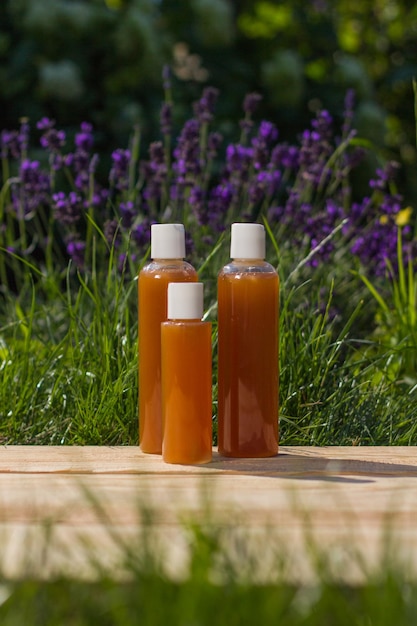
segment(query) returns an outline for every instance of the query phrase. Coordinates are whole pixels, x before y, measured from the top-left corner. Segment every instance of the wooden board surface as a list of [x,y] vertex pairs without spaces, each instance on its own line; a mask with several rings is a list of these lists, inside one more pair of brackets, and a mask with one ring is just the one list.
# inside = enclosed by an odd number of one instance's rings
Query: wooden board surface
[[150,455],[142,453],[138,447],[62,446],[1,446],[0,451],[0,472],[25,473],[131,473],[203,473],[246,472],[258,475],[267,473],[280,474],[320,473],[331,474],[386,474],[395,473],[417,475],[417,447],[281,447],[278,456],[264,459],[235,459],[222,457],[213,448],[213,461],[205,465],[184,466],[165,464],[159,455]]
[[[364,570],[376,568],[385,556],[398,561],[410,575],[417,575],[417,456],[415,447],[282,447],[277,457],[259,460],[222,458],[214,449],[212,463],[201,466],[167,465],[159,456],[143,454],[137,447],[63,447],[8,446],[0,448],[0,566],[8,577],[25,575],[48,576],[63,572],[77,576],[94,576],[99,564],[123,575],[122,561],[126,547],[143,548],[143,532],[154,542],[169,575],[181,577],[186,574],[190,547],[190,522],[218,531],[225,549],[237,563],[243,575],[248,564],[261,580],[272,576],[278,563],[284,558],[287,577],[311,581],[317,573],[313,562],[319,552],[335,575],[354,582],[363,579]],[[243,558],[238,549],[243,540],[246,546]]]

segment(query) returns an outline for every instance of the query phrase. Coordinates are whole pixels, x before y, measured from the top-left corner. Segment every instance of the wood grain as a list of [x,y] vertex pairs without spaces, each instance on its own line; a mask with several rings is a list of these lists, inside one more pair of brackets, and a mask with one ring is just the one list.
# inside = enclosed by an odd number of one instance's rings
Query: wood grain
[[[197,523],[218,533],[224,549],[243,576],[248,566],[263,581],[276,575],[277,562],[285,562],[285,578],[311,581],[317,574],[316,558],[323,558],[333,574],[350,582],[361,581],[368,570],[376,571],[385,557],[394,565],[398,564],[411,576],[417,575],[417,456],[415,447],[282,447],[277,457],[259,460],[223,458],[213,449],[213,462],[200,466],[167,465],[159,456],[143,454],[137,447],[64,447],[9,446],[0,448],[0,565],[7,577],[52,576],[59,573],[90,577],[97,574],[97,564],[123,576],[126,572],[122,563],[126,548],[143,549],[143,532],[151,534],[168,574],[179,577],[186,575],[193,524]],[[246,552],[239,549],[244,539]]]

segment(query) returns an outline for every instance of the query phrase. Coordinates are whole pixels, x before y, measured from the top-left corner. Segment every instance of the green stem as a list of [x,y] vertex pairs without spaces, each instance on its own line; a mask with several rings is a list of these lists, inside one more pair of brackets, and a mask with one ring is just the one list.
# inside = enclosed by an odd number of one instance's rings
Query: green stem
[[400,301],[399,303],[400,307],[405,309],[407,305],[407,291],[405,277],[403,257],[402,250],[402,232],[401,227],[398,227],[397,238],[397,253],[398,273]]
[[85,254],[85,258],[86,266],[88,266],[90,260],[92,260],[93,252],[91,249],[93,236],[94,212],[93,204],[94,186],[94,176],[93,172],[90,172],[89,181],[88,201],[87,218],[86,241]]
[[139,125],[135,125],[130,147],[131,154],[131,158],[129,166],[129,197],[132,202],[135,198],[136,192],[136,187],[135,183],[136,169],[139,157],[140,147],[140,141],[141,137]]

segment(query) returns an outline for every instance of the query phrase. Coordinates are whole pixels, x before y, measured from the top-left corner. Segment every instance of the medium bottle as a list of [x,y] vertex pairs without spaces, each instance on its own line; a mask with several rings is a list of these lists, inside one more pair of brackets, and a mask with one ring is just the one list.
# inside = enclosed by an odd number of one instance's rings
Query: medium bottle
[[138,279],[138,349],[139,357],[138,372],[139,394],[139,442],[142,451],[146,453],[162,454],[161,367],[161,323],[167,319],[167,287],[170,282],[197,282],[197,271],[185,260],[185,230],[183,224],[151,224],[151,261],[140,271]]
[[262,224],[234,223],[231,227],[231,262],[220,271],[218,278],[218,448],[220,454],[233,457],[265,457],[277,454],[278,444],[279,348],[278,344],[279,322],[279,280],[275,268],[265,261],[265,230]]
[[211,323],[201,320],[203,313],[203,283],[170,283],[168,287],[168,321],[161,324],[162,405],[163,425],[163,460],[168,463],[189,464],[208,463],[212,457],[212,366]]

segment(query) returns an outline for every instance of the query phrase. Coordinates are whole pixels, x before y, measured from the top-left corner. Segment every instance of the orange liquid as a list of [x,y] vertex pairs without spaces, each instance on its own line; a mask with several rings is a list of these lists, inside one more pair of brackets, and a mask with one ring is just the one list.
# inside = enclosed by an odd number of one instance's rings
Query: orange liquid
[[221,273],[218,279],[218,446],[220,454],[236,457],[265,457],[278,454],[278,386],[279,382],[278,349],[279,283],[276,272],[258,273]]
[[162,262],[152,262],[141,271],[138,278],[138,305],[139,325],[138,340],[139,362],[138,370],[139,388],[139,440],[142,451],[148,453],[162,454],[162,418],[161,395],[161,323],[167,320],[167,286],[169,282],[196,282],[197,274],[194,268],[183,261],[170,260]]
[[162,343],[162,394],[163,416],[163,458],[166,463],[196,464],[209,462],[212,457],[212,363],[211,340],[211,322],[188,321],[168,322],[162,325],[161,331]]

